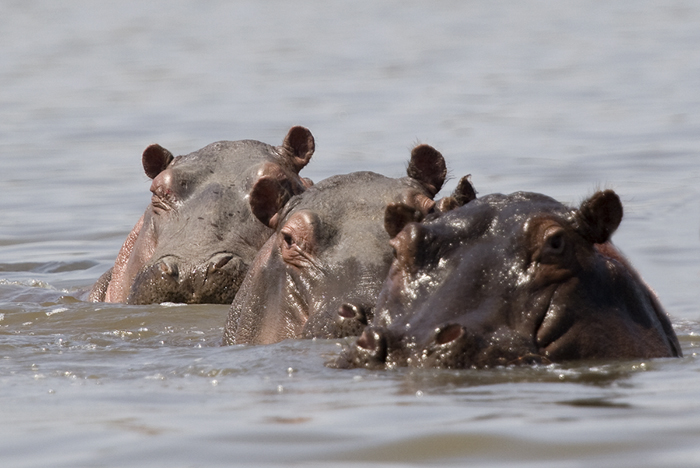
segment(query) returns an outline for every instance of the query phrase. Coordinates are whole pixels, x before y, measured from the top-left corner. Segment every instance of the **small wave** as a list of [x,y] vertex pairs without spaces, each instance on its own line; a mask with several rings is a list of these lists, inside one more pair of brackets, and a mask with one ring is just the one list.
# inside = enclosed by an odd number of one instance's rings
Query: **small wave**
[[87,270],[99,264],[94,261],[57,262],[53,261],[51,262],[29,262],[7,263],[0,263],[0,272],[25,272],[48,273],[58,273]]
[[50,310],[46,312],[46,315],[49,316],[59,313],[64,312],[69,310],[68,308],[64,307],[57,307],[57,308]]
[[21,281],[14,281],[3,278],[0,278],[0,285],[17,286],[21,286],[34,287],[46,289],[56,289],[44,281],[32,279]]

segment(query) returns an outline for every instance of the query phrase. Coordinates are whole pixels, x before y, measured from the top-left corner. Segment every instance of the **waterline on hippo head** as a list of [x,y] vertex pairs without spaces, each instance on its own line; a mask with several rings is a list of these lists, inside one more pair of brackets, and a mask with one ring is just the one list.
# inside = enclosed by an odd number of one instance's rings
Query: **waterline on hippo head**
[[622,203],[612,190],[596,192],[578,208],[570,208],[544,195],[521,192],[509,195],[494,194],[467,203],[462,207],[422,223],[408,223],[392,240],[395,258],[378,300],[374,317],[359,339],[345,350],[334,365],[341,367],[392,367],[397,366],[462,368],[587,359],[645,358],[681,356],[681,349],[668,317],[654,294],[609,240],[622,218]]

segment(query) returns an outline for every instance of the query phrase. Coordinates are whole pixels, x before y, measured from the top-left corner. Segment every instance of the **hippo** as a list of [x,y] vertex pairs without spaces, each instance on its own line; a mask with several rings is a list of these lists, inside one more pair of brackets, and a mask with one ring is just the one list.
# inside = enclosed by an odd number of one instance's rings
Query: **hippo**
[[434,197],[443,185],[446,175],[446,167],[442,155],[429,145],[419,145],[412,150],[406,177],[395,179],[371,172],[359,172],[331,177],[320,182],[292,199],[283,207],[278,203],[273,187],[263,184],[250,195],[257,217],[276,230],[257,255],[231,307],[225,329],[223,344],[269,344],[292,338],[336,338],[359,334],[370,319],[375,301],[393,258],[389,235],[384,228],[384,215],[387,204],[399,204],[405,209],[397,216],[402,219],[419,220],[434,210]]
[[679,343],[666,313],[653,292],[609,240],[623,218],[623,206],[614,190],[597,191],[577,208],[571,208],[543,194],[520,192],[508,195],[494,194],[473,200],[448,212],[436,215],[420,223],[410,222],[397,225],[395,217],[387,216],[387,230],[398,233],[390,240],[396,255],[378,299],[373,319],[360,336],[329,365],[342,368],[353,367],[388,368],[403,366],[422,368],[475,368],[581,360],[674,357],[682,355]]
[[140,304],[169,302],[182,303],[231,303],[255,254],[274,231],[255,217],[249,202],[249,195],[254,186],[261,183],[276,187],[277,204],[282,205],[293,196],[301,193],[312,184],[310,180],[300,178],[299,172],[309,161],[315,149],[314,138],[307,128],[296,126],[289,130],[281,146],[275,147],[255,140],[219,141],[187,155],[175,157],[166,149],[156,144],[148,146],[143,153],[142,160],[145,173],[151,180],[152,201],[125,241],[112,268],[100,278],[89,293],[88,300]]

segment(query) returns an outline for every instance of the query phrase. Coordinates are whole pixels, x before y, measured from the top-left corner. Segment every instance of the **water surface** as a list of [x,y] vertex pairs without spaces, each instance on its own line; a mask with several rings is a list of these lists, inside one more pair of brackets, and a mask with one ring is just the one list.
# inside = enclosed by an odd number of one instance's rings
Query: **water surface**
[[[700,226],[697,200],[700,166],[700,8],[694,2],[517,2],[305,1],[95,2],[3,2],[0,6],[0,346],[0,460],[3,466],[354,466],[697,466],[700,462],[700,366],[695,352],[700,343]],[[323,364],[337,355],[344,341],[290,341],[263,347],[219,347],[227,306],[130,306],[82,303],[78,294],[110,267],[124,239],[149,202],[149,182],[140,165],[141,151],[154,141],[181,155],[219,140],[256,139],[276,145],[296,123],[309,127],[316,137],[317,153],[303,174],[317,181],[334,174],[364,169],[401,177],[413,144],[430,143],[444,154],[452,175],[444,194],[469,172],[479,193],[537,190],[574,205],[599,188],[615,188],[625,204],[625,217],[614,239],[656,291],[674,321],[686,358],[460,371],[397,370],[388,372],[330,369]]]

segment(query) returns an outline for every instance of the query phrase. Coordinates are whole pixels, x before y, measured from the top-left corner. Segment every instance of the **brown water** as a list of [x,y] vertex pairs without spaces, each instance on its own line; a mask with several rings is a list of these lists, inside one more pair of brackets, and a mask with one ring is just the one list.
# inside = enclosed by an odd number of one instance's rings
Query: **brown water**
[[[95,2],[71,1],[0,2],[0,467],[214,466],[552,466],[700,466],[700,308],[700,250],[698,200],[700,162],[700,6],[692,1],[550,2],[412,2],[150,1]],[[140,151],[155,141],[181,155],[218,140],[256,139],[276,144],[295,123],[312,129],[318,150],[304,175],[318,181],[333,174],[365,169],[400,177],[415,142],[431,143],[445,154],[452,176],[445,193],[467,172],[481,194],[530,189],[575,204],[599,187],[614,187],[625,203],[625,218],[614,240],[656,290],[673,319],[687,357],[675,360],[627,361],[469,371],[342,371],[323,366],[340,350],[341,341],[291,341],[264,347],[219,347],[227,306],[130,306],[83,303],[75,298],[112,264],[119,247],[149,201],[149,183],[140,166]]]

